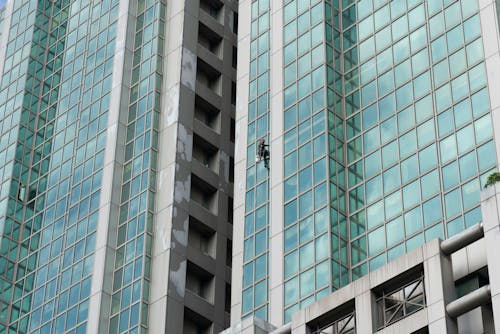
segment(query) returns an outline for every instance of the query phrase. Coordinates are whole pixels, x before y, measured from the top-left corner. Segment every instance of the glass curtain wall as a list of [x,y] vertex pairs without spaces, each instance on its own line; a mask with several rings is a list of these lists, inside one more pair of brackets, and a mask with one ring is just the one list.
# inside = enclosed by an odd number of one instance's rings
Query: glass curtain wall
[[8,161],[2,168],[3,178],[13,180],[2,183],[1,200],[3,227],[1,240],[2,294],[1,322],[3,333],[84,333],[86,328],[97,220],[107,126],[107,113],[111,88],[118,1],[104,1],[93,3],[66,1],[15,1],[13,12],[0,99],[1,105],[3,161]]
[[[436,237],[447,238],[481,221],[479,202],[479,191],[483,186],[485,177],[496,164],[494,145],[477,1],[425,1],[417,0],[377,1],[342,1],[343,28],[353,24],[357,27],[357,43],[358,64],[350,71],[358,71],[355,87],[344,79],[348,171],[347,183],[349,194],[348,213],[349,217],[351,273],[353,280]],[[348,50],[344,49],[344,64]]]
[[150,283],[154,201],[158,148],[158,128],[159,122],[161,85],[163,77],[163,58],[166,5],[164,1],[138,1],[134,41],[133,57],[126,136],[125,157],[121,190],[121,201],[118,225],[114,269],[112,284],[113,293],[111,306],[110,333],[134,333],[145,332],[147,327],[149,288]]
[[[481,221],[479,194],[487,175],[495,168],[496,162],[481,33],[477,1],[367,0],[289,1],[283,2],[284,156],[284,317],[286,323],[295,311],[436,237],[447,238]],[[247,160],[251,163],[256,148],[250,148]],[[258,135],[248,139],[253,144]]]
[[[329,216],[337,217],[338,209],[342,207],[343,190],[339,186],[344,182],[338,182],[337,167],[343,180],[343,139],[333,132],[336,127],[342,129],[343,122],[334,105],[333,83],[334,73],[334,56],[333,52],[334,36],[340,36],[339,30],[333,28],[337,9],[328,1],[288,1],[283,1],[283,20],[284,106],[284,229],[284,313],[285,323],[290,320],[291,314],[330,293],[340,282],[340,260],[338,232],[335,224],[329,225]],[[328,170],[331,170],[331,187],[328,181]],[[327,150],[329,140],[332,144],[331,151]],[[344,255],[348,246],[344,242]],[[336,279],[332,280],[331,273],[335,274]],[[344,276],[348,269],[344,267]],[[330,128],[333,134],[328,134]]]
[[[269,67],[270,55],[270,21],[271,9],[269,0],[252,1],[251,26],[249,103],[248,108],[248,122],[246,188],[244,238],[242,313],[243,318],[253,315],[264,320],[268,320],[268,268],[269,216],[269,171],[265,166],[264,161],[256,162],[257,148],[260,138],[264,138],[267,145],[269,143],[269,117],[270,71]],[[273,162],[272,157],[269,163],[272,167]]]

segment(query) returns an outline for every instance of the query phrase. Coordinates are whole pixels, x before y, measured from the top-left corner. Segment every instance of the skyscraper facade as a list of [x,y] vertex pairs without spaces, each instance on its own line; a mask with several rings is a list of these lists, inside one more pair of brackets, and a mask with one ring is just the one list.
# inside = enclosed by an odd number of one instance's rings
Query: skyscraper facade
[[229,325],[229,302],[232,237],[232,200],[236,59],[237,1],[202,0],[198,1],[126,0],[81,1],[22,0],[8,2],[0,13],[0,165],[0,333],[145,333],[218,332]]
[[[436,238],[446,239],[482,221],[480,195],[488,175],[497,168],[497,158],[500,146],[495,139],[498,118],[496,90],[499,86],[498,9],[494,1],[456,0],[280,0],[240,1],[240,14],[237,121],[235,219],[233,265],[232,324],[253,316],[277,326],[289,323],[293,314],[322,298]],[[255,154],[261,137],[269,144],[269,169]]]

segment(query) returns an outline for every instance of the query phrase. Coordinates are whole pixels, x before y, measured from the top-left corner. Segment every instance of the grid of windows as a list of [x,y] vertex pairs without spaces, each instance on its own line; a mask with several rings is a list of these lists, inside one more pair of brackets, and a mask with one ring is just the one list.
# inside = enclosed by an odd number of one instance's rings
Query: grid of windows
[[151,265],[152,230],[156,176],[160,99],[162,76],[162,59],[164,24],[166,6],[163,1],[138,1],[129,105],[125,152],[121,193],[121,202],[117,234],[116,249],[112,287],[113,291],[111,307],[111,315],[109,331],[113,333],[137,333],[146,331],[148,316],[148,305]]
[[292,313],[331,292],[331,268],[329,258],[337,256],[330,251],[328,200],[329,196],[327,142],[327,125],[326,92],[327,88],[326,75],[326,65],[327,49],[331,51],[332,36],[323,32],[333,30],[329,23],[333,12],[333,6],[323,1],[286,1],[284,3],[283,15],[284,23],[283,37],[285,46],[283,55],[284,65],[284,154],[284,224],[285,228],[284,255],[284,288],[285,322],[289,321]]
[[244,235],[243,285],[242,300],[242,317],[253,315],[267,321],[268,315],[268,235],[269,229],[268,224],[269,206],[268,202],[269,186],[269,173],[262,162],[256,162],[257,143],[260,138],[264,138],[269,143],[269,85],[270,15],[270,0],[258,0],[251,3],[252,20],[251,29],[249,102],[248,111],[248,121],[246,189]]
[[[291,314],[331,290],[345,285],[435,237],[449,237],[481,220],[479,193],[486,176],[494,169],[496,162],[477,1],[369,0],[300,1],[284,0],[283,4],[284,180],[284,288],[285,322],[290,320]],[[252,22],[252,52],[257,53],[258,21]],[[257,139],[258,123],[249,121],[249,144]],[[251,80],[261,73],[254,53],[250,66]],[[250,88],[250,101],[258,96],[256,79]],[[248,166],[252,164],[255,147],[249,146],[247,157]],[[247,193],[247,212],[253,209],[253,193]],[[254,266],[244,266],[245,278],[253,275]],[[247,174],[247,184],[254,185],[255,172]]]
[[356,36],[355,46],[343,43],[344,58],[349,54],[358,54],[358,64],[346,67],[344,61],[344,75],[355,80],[344,79],[348,171],[347,182],[349,190],[348,207],[350,225],[352,280],[357,278],[435,237],[448,237],[480,221],[479,193],[484,177],[496,163],[489,110],[477,1],[440,1],[424,2],[419,0],[374,2],[362,0],[356,3],[346,5],[342,12],[344,35]]
[[[5,67],[6,71],[2,79],[2,100],[8,103],[1,107],[2,121],[14,122],[5,111],[23,105],[17,117],[19,124],[13,128],[17,133],[15,164],[13,169],[3,168],[5,179],[9,170],[13,173],[5,221],[9,235],[19,241],[17,259],[12,258],[14,248],[1,254],[18,264],[6,274],[16,282],[10,300],[12,307],[9,311],[2,309],[3,322],[8,323],[8,333],[85,332],[89,297],[101,179],[114,48],[115,24],[118,12],[117,1],[104,1],[92,5],[68,1],[15,2],[10,33],[20,32],[15,41],[9,37]],[[25,91],[21,98],[9,100],[15,91],[12,81],[22,85]],[[35,25],[26,30],[26,25],[17,21],[28,16]],[[18,73],[27,73],[26,80],[15,81]],[[15,65],[26,53],[30,61]],[[4,233],[2,237],[2,245],[10,240]]]
[[[24,93],[24,83],[26,79],[26,71],[29,61],[29,41],[33,32],[34,18],[36,7],[20,1],[14,6],[9,37],[9,46],[5,52],[4,74],[2,80],[0,94],[0,115],[2,119],[0,126],[2,136],[0,142],[0,168],[1,172],[0,201],[0,214],[2,218],[2,228],[0,260],[0,280],[1,284],[0,303],[0,330],[6,333],[11,317],[15,322],[19,317],[17,313],[22,312],[11,306],[14,295],[15,275],[15,266],[19,245],[18,238],[21,227],[21,221],[5,217],[7,210],[7,205],[10,201],[14,206],[18,195],[10,196],[10,179],[13,174],[14,159],[16,155],[16,146],[20,115]],[[27,31],[17,32],[17,28],[23,26],[28,27]],[[27,300],[23,306],[24,311],[29,305],[31,300]],[[22,288],[15,291],[17,297],[22,293]],[[16,75],[20,70],[23,75]],[[25,285],[32,284],[32,280]],[[16,175],[21,174],[16,171]],[[25,248],[22,253],[26,253]]]

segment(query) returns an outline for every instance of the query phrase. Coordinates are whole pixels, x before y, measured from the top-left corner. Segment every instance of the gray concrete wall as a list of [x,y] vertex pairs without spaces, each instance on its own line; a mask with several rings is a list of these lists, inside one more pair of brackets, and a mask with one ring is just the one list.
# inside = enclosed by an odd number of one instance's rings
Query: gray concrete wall
[[[238,9],[236,1],[228,0],[219,2],[223,5],[216,19],[200,8],[200,1],[167,1],[167,14],[164,59],[164,78],[162,96],[162,112],[160,117],[158,190],[156,194],[151,289],[151,306],[149,324],[152,333],[179,333],[199,330],[198,325],[212,333],[216,333],[229,326],[229,315],[226,311],[226,288],[230,283],[230,268],[227,262],[227,252],[231,251],[232,227],[231,223],[233,187],[230,177],[230,163],[234,150],[231,128],[235,108],[231,101],[232,82],[236,82],[236,71],[232,66],[232,49],[236,44],[236,36],[232,28],[234,14]],[[214,234],[213,252],[208,255],[188,242],[193,218],[204,230]],[[220,126],[214,130],[195,118],[196,99],[203,99],[210,107],[219,111]],[[210,290],[208,298],[203,298],[186,283],[186,279],[195,275],[189,272],[192,267],[213,278],[206,288]],[[199,43],[198,28],[202,24],[221,39],[220,53],[215,54]],[[214,168],[210,168],[195,158],[193,152],[198,149],[196,138],[216,149]],[[219,90],[214,91],[199,80],[200,61],[220,73]],[[199,204],[199,195],[192,192],[193,182],[217,191],[208,209]]]

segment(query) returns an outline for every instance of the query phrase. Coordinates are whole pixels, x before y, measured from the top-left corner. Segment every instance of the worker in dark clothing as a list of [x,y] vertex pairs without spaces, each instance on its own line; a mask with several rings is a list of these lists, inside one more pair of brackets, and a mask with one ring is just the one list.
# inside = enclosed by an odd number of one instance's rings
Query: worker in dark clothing
[[264,160],[264,165],[266,169],[269,169],[269,158],[270,154],[268,149],[266,148],[270,145],[265,144],[265,140],[262,136],[259,141],[258,150],[258,155],[257,153],[258,159],[258,161]]

